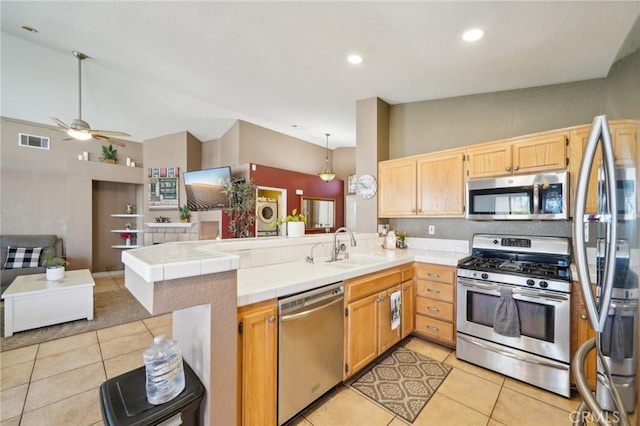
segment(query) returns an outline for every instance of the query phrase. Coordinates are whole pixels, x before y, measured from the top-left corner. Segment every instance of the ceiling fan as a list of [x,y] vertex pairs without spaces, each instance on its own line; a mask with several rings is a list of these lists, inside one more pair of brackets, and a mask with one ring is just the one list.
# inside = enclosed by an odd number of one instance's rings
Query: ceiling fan
[[82,71],[82,61],[89,56],[77,51],[73,51],[73,55],[78,59],[78,78],[79,100],[79,111],[78,118],[73,120],[70,126],[68,125],[58,118],[52,117],[51,118],[61,129],[61,131],[65,131],[71,138],[79,140],[88,140],[92,138],[103,140],[108,140],[112,143],[124,147],[125,143],[109,138],[118,136],[127,137],[131,136],[123,132],[104,130],[93,130],[86,121],[82,120],[82,89],[81,85]]

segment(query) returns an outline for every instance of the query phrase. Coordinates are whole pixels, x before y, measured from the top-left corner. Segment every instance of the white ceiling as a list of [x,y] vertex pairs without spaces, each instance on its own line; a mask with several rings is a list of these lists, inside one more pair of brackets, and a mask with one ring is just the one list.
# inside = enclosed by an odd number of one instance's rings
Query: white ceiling
[[[219,138],[239,118],[323,146],[328,131],[330,147],[355,146],[355,108],[357,100],[376,96],[392,104],[522,88],[605,77],[640,13],[639,1],[537,2],[327,2],[310,2],[116,1],[42,2],[1,1],[2,44],[2,116],[50,124],[50,115],[69,123],[78,116],[77,63],[70,51],[78,50],[92,57],[83,62],[83,117],[94,128],[128,132],[134,142],[186,130],[203,141]],[[485,28],[486,37],[472,46],[460,40],[461,33],[472,26]],[[357,66],[346,63],[346,55],[356,52],[363,55],[365,61]],[[25,24],[40,30],[36,35],[19,28]]]

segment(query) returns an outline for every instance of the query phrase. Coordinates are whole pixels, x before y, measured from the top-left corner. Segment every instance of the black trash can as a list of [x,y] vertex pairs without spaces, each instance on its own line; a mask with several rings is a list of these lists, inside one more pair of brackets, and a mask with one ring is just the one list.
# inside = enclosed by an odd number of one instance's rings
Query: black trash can
[[[200,407],[205,391],[203,384],[187,363],[183,361],[185,377],[185,389],[174,399],[163,404],[157,405],[150,404],[146,399],[145,380],[145,370],[144,366],[108,380],[102,384],[100,390],[101,410],[104,423],[109,426],[146,426],[157,425],[168,420],[181,417],[182,424],[189,426],[200,426]],[[168,424],[181,424],[177,422],[168,422]]]

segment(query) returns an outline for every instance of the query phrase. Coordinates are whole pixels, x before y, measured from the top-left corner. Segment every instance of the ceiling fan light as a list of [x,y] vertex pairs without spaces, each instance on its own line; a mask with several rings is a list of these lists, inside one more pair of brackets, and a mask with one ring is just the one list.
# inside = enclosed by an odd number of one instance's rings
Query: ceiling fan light
[[71,137],[78,140],[82,140],[84,141],[88,140],[92,138],[91,134],[85,131],[72,129],[68,129],[70,130],[67,130],[67,134]]

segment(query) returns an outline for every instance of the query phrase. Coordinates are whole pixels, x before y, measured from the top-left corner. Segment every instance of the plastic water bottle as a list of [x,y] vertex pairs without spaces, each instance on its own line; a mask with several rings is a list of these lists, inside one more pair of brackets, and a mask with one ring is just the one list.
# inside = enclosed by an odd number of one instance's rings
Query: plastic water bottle
[[181,350],[178,344],[175,340],[169,339],[164,335],[159,335],[154,338],[154,344],[145,350],[143,354],[146,376],[146,394],[148,402],[155,405],[161,404],[171,400],[180,394],[185,387],[185,380]]

